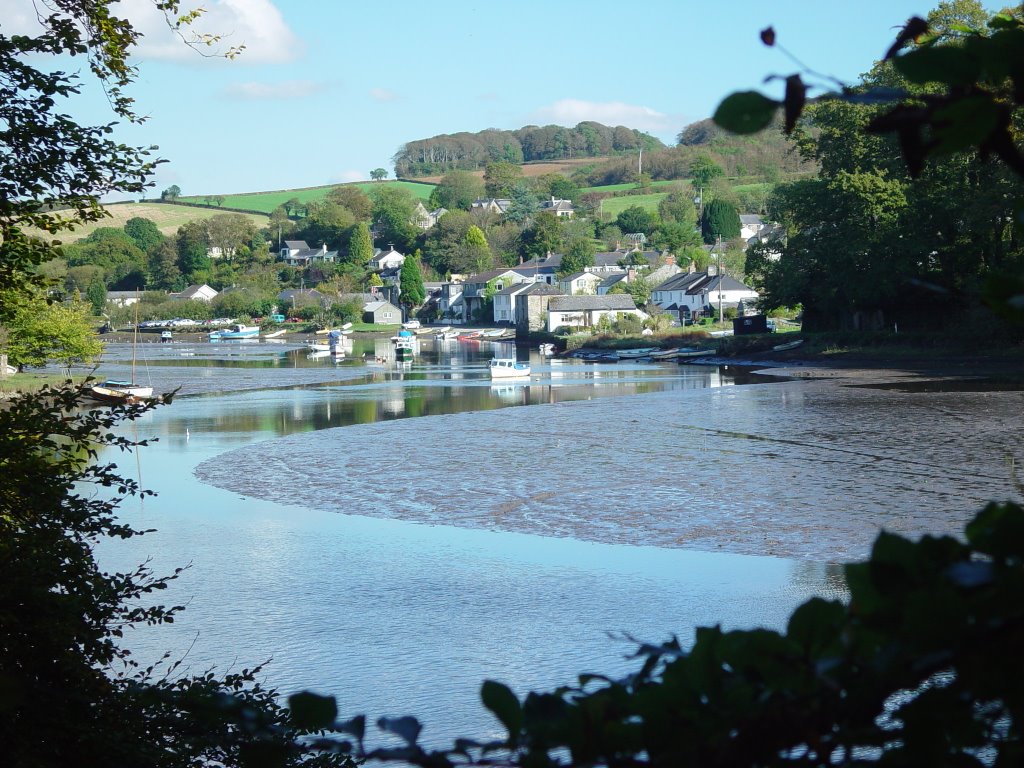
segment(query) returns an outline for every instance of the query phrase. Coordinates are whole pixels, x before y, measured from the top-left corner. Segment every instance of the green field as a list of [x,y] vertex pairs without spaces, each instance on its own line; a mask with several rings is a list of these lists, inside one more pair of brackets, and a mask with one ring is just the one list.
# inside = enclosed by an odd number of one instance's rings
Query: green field
[[[302,204],[323,199],[331,189],[341,185],[336,184],[309,188],[224,195],[223,207],[236,208],[263,212],[268,214],[278,206],[292,199],[298,199]],[[427,202],[435,185],[400,181],[386,181],[384,182],[361,182],[353,184],[367,194],[371,189],[385,186],[396,187],[408,190],[414,198]],[[193,203],[206,204],[206,196],[182,196],[180,200]]]
[[[66,243],[72,243],[85,238],[99,227],[108,227],[121,228],[130,218],[139,217],[152,220],[164,235],[175,235],[178,228],[189,221],[208,218],[225,212],[220,210],[161,203],[117,203],[104,206],[110,216],[98,222],[78,226],[74,231],[61,233],[54,237],[40,230],[28,229],[27,233],[46,239],[56,239]],[[266,226],[268,217],[257,214],[242,214],[253,220],[258,227]]]
[[667,196],[667,192],[639,195],[615,197],[602,200],[599,209],[604,220],[614,219],[620,213],[630,207],[638,206],[653,213],[657,212],[658,203]]
[[[636,183],[623,183],[617,184],[599,186],[584,188],[580,190],[583,193],[599,193],[606,192],[611,193],[629,190],[636,189]],[[686,180],[674,180],[672,181],[655,181],[650,184],[651,187],[663,187],[675,185],[684,185],[688,183]]]

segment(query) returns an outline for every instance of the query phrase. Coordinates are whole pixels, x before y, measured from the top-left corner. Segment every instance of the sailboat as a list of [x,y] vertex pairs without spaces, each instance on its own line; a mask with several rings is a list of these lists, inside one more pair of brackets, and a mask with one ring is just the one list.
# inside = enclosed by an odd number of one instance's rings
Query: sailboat
[[132,345],[131,379],[128,381],[109,379],[98,385],[90,387],[86,394],[91,398],[100,402],[112,404],[124,404],[141,402],[153,398],[153,386],[143,386],[135,384],[135,374],[138,331],[138,305],[136,301],[136,313]]

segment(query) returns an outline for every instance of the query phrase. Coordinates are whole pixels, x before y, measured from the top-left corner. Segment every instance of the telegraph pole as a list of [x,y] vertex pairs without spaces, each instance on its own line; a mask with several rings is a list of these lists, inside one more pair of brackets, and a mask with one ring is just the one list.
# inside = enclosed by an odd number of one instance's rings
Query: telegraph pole
[[721,242],[721,235],[717,236],[716,248],[718,253],[717,274],[719,285],[718,284],[719,314],[719,322],[724,324],[723,296],[722,291],[722,265]]

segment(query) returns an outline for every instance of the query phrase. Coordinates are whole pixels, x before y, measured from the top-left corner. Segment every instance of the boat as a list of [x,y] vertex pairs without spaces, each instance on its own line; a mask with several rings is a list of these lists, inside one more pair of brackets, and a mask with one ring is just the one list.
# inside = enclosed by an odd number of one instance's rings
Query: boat
[[554,354],[555,348],[554,344],[550,343],[541,343],[538,348],[541,355],[548,356]]
[[254,338],[258,337],[260,330],[258,326],[248,326],[240,324],[235,324],[223,329],[212,331],[208,334],[209,340],[224,340]]
[[490,362],[489,367],[490,379],[518,378],[529,377],[531,372],[530,364],[527,362],[519,362],[513,358],[493,358]]
[[449,341],[458,338],[459,334],[457,331],[451,330],[450,329],[442,332],[434,333],[434,340]]
[[641,348],[617,350],[616,353],[619,359],[633,359],[650,356],[654,353],[658,352],[660,348],[655,347],[651,348]]
[[263,336],[264,339],[274,339],[280,337],[286,333],[286,329],[281,329],[265,334]]
[[804,340],[802,339],[798,339],[793,341],[773,346],[771,351],[784,351],[796,348],[802,344]]
[[688,359],[705,356],[709,356],[715,354],[715,350],[691,350],[682,353],[676,356],[679,361],[683,362]]
[[692,348],[673,348],[671,349],[663,350],[656,352],[650,354],[650,358],[654,360],[670,360],[682,355],[692,352],[699,351]]
[[495,330],[486,331],[482,334],[484,338],[493,339],[504,337],[506,333],[506,329],[497,329]]
[[397,361],[409,360],[416,354],[416,337],[409,330],[401,330],[397,336],[391,338],[394,345],[396,357]]
[[475,341],[479,339],[483,333],[480,331],[468,331],[457,336],[458,340],[463,341]]
[[167,343],[173,341],[173,336],[172,332],[168,330],[161,331],[161,343]]
[[90,387],[86,393],[90,398],[99,402],[111,404],[130,404],[144,401],[153,398],[153,386],[142,386],[135,383],[136,352],[139,326],[138,319],[138,306],[136,302],[136,319],[132,342],[131,377],[130,381],[108,379],[101,384]]

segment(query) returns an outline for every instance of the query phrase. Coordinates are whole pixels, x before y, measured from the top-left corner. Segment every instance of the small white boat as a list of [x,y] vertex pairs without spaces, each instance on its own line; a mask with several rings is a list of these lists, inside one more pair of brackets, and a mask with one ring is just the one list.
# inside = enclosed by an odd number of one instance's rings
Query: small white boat
[[784,351],[795,348],[799,346],[803,343],[804,339],[798,339],[793,341],[773,346],[771,351]]
[[518,378],[529,377],[531,372],[530,364],[527,362],[519,362],[512,358],[493,358],[490,362],[489,367],[490,379]]
[[483,331],[483,337],[489,339],[494,339],[503,337],[506,333],[506,329],[496,329],[496,330]]
[[264,339],[274,339],[280,337],[286,333],[286,329],[281,329],[265,334],[263,336]]
[[676,359],[682,360],[698,357],[707,356],[715,354],[715,350],[688,350],[677,355]]
[[260,330],[259,326],[247,326],[240,324],[234,324],[225,329],[213,331],[208,334],[209,340],[220,340],[243,339],[254,338],[258,337]]
[[653,348],[641,348],[617,350],[615,351],[619,359],[634,359],[644,357],[652,356],[652,354],[658,352],[659,348],[655,347]]

